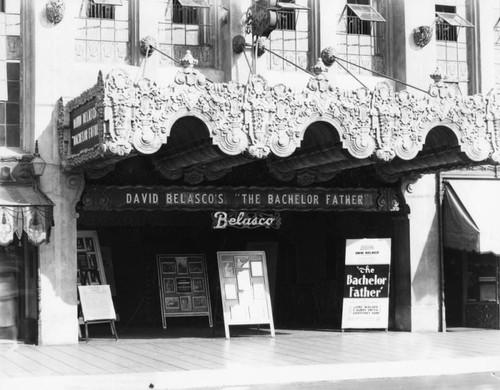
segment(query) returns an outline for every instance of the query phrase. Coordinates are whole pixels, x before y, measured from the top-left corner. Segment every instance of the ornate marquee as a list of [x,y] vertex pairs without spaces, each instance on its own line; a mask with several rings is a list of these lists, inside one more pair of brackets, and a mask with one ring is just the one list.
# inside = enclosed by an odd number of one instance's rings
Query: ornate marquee
[[[261,76],[253,76],[247,84],[235,83],[213,83],[193,67],[196,62],[188,52],[172,84],[163,87],[148,78],[134,82],[124,70],[118,69],[111,72],[94,87],[66,105],[61,103],[59,127],[61,144],[60,148],[66,170],[70,171],[85,168],[100,168],[136,153],[153,154],[168,142],[172,127],[178,119],[188,116],[199,118],[206,125],[212,143],[228,156],[244,155],[253,158],[262,159],[273,155],[282,158],[291,157],[299,147],[309,126],[319,121],[330,123],[337,132],[343,148],[355,159],[369,159],[386,163],[397,158],[406,161],[414,159],[423,148],[429,132],[440,125],[449,129],[456,135],[456,143],[470,163],[500,163],[500,90],[494,89],[487,96],[477,95],[463,97],[442,81],[440,74],[433,75],[435,82],[430,86],[428,95],[421,94],[415,95],[406,90],[396,93],[388,83],[379,83],[374,90],[365,89],[342,90],[331,83],[325,70],[312,77],[305,88],[297,91],[283,84],[271,85]],[[71,129],[68,112],[88,102],[94,93],[102,97],[97,104],[97,110],[102,110],[106,124],[99,133],[99,144],[75,156],[68,145]]]

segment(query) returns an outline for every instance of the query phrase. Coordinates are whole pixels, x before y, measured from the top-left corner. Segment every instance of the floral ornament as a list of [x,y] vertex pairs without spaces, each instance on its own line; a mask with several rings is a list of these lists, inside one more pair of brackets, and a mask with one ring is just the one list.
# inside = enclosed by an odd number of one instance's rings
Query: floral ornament
[[46,4],[46,14],[47,18],[51,23],[56,24],[60,23],[62,20],[64,16],[65,10],[65,5],[64,0],[48,0]]
[[429,43],[432,38],[433,34],[433,30],[432,26],[419,26],[413,30],[413,36],[414,42],[419,48],[423,48],[424,47]]

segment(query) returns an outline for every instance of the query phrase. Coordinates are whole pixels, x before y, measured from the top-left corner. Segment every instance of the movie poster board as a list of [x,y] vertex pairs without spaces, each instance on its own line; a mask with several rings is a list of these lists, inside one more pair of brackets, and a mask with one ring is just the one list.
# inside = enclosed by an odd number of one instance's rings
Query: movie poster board
[[157,257],[159,292],[161,303],[163,329],[167,329],[167,323],[166,318],[171,317],[200,316],[208,316],[209,322],[209,326],[213,328],[213,323],[208,280],[208,276],[205,257],[204,255],[177,255],[159,254]]
[[[79,230],[77,233],[77,286],[98,285],[103,285],[107,284],[107,280],[99,241],[97,231],[91,230]],[[83,317],[80,297],[79,296],[78,305],[78,315],[79,325],[84,325],[85,323]],[[111,289],[115,289],[113,285]],[[81,334],[80,329],[79,330],[79,334]]]
[[377,239],[346,239],[346,246],[345,271],[342,323],[342,329],[387,329],[389,314],[389,293],[391,250],[391,238],[379,238]]
[[219,277],[220,283],[225,331],[225,338],[230,338],[229,325],[252,325],[269,324],[272,338],[275,336],[266,260],[265,251],[236,251],[234,252],[217,252]]
[[99,243],[98,236],[96,231],[77,231],[77,285],[101,285],[107,283],[104,266]]

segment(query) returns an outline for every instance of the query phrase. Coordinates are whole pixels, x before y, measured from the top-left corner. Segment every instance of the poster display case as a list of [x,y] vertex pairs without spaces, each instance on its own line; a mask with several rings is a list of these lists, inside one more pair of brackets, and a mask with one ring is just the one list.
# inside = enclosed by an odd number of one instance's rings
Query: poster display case
[[97,232],[95,231],[77,231],[77,285],[102,285],[107,283],[106,278]]
[[[81,230],[77,232],[77,275],[78,297],[78,323],[85,326],[86,338],[88,342],[88,323],[99,323],[95,319],[89,320],[89,315],[85,318],[83,297],[81,292],[90,291],[101,291],[101,294],[105,294],[104,290],[110,292],[109,300],[112,302],[110,286],[107,283],[106,275],[97,232],[93,230]],[[116,315],[115,313],[113,319],[103,318],[104,322],[111,322],[111,328],[113,333],[117,338],[115,325]],[[87,300],[86,305],[87,314],[92,311],[91,305],[99,301],[91,300]],[[85,286],[95,286],[95,288],[87,288],[81,289]],[[109,265],[111,268],[111,259],[109,259]],[[79,327],[79,334],[81,337],[81,332]]]
[[208,316],[210,327],[213,327],[213,323],[206,264],[205,255],[177,255],[159,254],[157,257],[158,277],[159,293],[161,304],[163,329],[167,329],[167,317],[173,317],[200,316]]
[[225,330],[225,337],[230,338],[229,325],[254,325],[269,324],[272,338],[275,334],[270,296],[265,251],[238,251],[236,252],[217,252],[219,274]]

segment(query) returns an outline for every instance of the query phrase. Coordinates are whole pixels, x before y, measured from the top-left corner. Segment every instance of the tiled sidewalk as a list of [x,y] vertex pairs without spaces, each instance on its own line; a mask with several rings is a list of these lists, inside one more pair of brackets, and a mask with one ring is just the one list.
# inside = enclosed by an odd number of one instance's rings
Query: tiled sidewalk
[[36,346],[20,345],[16,351],[8,351],[9,345],[0,344],[0,389],[65,389],[127,389],[142,390],[153,384],[155,389],[166,389],[270,383],[299,382],[403,376],[450,374],[473,372],[500,371],[500,330],[465,330],[442,333],[356,332],[277,330],[275,339],[264,330],[258,335],[241,335],[227,340],[222,337],[193,337],[137,339],[93,339],[88,343],[63,346]]

